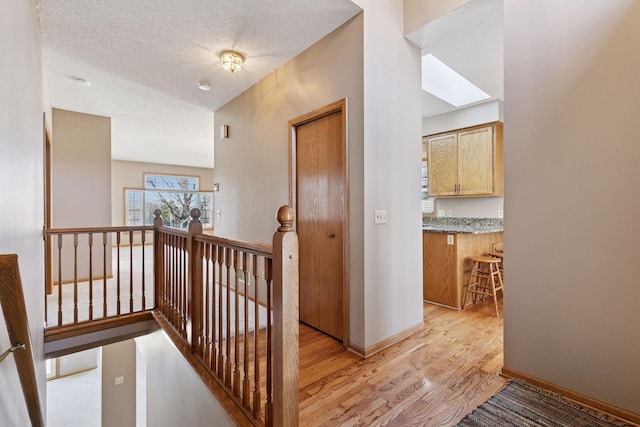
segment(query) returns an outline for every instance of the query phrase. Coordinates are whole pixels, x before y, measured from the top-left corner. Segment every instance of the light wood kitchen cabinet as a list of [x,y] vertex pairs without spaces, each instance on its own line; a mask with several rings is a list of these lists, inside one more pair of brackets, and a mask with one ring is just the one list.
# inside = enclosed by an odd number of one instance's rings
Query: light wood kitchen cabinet
[[502,123],[495,123],[427,137],[427,150],[429,197],[491,196],[501,196],[503,192],[503,160],[502,137]]

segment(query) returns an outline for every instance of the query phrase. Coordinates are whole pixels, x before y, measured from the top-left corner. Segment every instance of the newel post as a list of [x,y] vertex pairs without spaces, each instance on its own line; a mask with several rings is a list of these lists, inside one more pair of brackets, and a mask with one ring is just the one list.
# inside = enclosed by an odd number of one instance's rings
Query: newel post
[[199,208],[193,208],[190,212],[191,220],[189,224],[187,246],[189,264],[188,275],[187,315],[190,315],[191,323],[191,330],[186,332],[191,336],[190,341],[192,352],[198,353],[201,345],[200,341],[202,325],[202,305],[203,301],[202,278],[202,244],[192,238],[197,234],[202,234],[202,224],[200,220],[201,212]]
[[294,213],[290,206],[282,206],[277,213],[277,219],[280,225],[273,237],[273,320],[274,324],[273,375],[273,417],[274,425],[285,427],[297,427],[299,423],[299,404],[298,400],[299,386],[299,265],[298,238],[293,228]]
[[153,234],[154,238],[154,308],[157,310],[163,311],[164,308],[161,304],[164,298],[163,290],[164,276],[164,261],[163,240],[160,231],[163,226],[163,221],[161,217],[161,209],[154,209],[154,218],[153,222],[154,232]]

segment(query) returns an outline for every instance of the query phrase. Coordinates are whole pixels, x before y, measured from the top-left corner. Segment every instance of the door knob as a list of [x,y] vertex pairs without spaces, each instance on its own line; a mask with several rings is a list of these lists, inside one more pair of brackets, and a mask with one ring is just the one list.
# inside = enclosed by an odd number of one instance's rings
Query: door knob
[[330,233],[328,237],[331,239],[335,238],[335,234],[334,233]]

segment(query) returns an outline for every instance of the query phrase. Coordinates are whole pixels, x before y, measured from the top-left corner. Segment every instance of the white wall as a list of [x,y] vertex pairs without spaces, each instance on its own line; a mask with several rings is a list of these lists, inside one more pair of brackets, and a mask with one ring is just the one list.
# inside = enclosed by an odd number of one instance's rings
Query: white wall
[[640,2],[629,0],[610,2],[598,0],[538,1],[505,2],[505,246],[508,251],[508,281],[505,293],[505,366],[640,415],[640,368],[640,324],[638,268],[640,234],[638,188],[640,180],[640,77]]
[[[422,129],[423,135],[429,135],[497,121],[504,122],[503,107],[503,102],[499,100],[491,101],[456,110],[451,112],[429,117],[423,117],[422,122]],[[504,211],[504,197],[485,197],[459,198],[439,198],[435,200],[434,215],[438,215],[439,211],[452,211],[452,217],[463,218],[497,218],[499,209]]]
[[[37,16],[33,1],[0,0],[0,95],[0,180],[2,188],[0,192],[0,254],[18,253],[36,369],[37,379],[44,415],[45,411],[45,372],[43,350],[43,323],[44,319],[43,280],[43,243],[42,239],[43,213],[43,100],[41,47]],[[30,425],[13,358],[12,355],[0,365],[0,412],[3,424],[20,426]],[[3,315],[0,319],[0,351],[5,351],[10,345]]]
[[173,427],[177,426],[204,427],[210,426],[223,427],[235,425],[222,407],[205,386],[182,355],[163,331],[157,331],[153,333],[134,339],[144,359],[147,370],[146,374],[147,396],[147,425],[157,427]]

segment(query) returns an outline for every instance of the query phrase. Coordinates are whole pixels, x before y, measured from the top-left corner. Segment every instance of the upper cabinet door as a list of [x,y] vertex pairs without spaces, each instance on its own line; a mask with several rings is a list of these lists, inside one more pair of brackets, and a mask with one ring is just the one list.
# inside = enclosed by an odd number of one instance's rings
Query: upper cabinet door
[[429,197],[453,196],[457,194],[457,185],[458,181],[457,172],[458,157],[457,148],[457,134],[453,133],[429,138],[428,141],[428,151],[427,155],[428,167],[428,175]]
[[458,195],[490,195],[494,193],[494,143],[493,126],[458,132]]
[[502,123],[497,122],[491,124],[464,129],[427,137],[428,184],[430,197],[502,196],[503,192],[503,160]]

